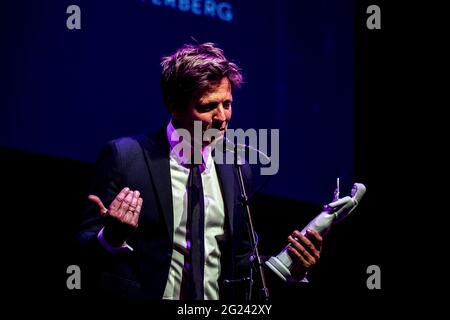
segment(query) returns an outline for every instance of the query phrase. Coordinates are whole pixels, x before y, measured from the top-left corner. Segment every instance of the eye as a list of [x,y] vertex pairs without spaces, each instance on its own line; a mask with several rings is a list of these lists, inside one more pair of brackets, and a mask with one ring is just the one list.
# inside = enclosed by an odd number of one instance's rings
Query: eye
[[231,101],[225,101],[223,105],[224,108],[226,109],[230,109],[231,107],[231,103],[232,105]]
[[208,112],[216,108],[217,106],[217,104],[215,103],[210,103],[208,104],[200,104],[195,107],[196,110],[201,113],[206,112]]

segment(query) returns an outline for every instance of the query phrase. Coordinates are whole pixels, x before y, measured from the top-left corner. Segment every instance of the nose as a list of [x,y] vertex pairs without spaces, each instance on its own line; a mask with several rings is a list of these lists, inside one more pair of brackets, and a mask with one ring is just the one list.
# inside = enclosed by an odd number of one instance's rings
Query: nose
[[213,118],[213,120],[218,122],[222,122],[226,121],[226,118],[225,109],[224,109],[222,104],[221,104],[216,108],[216,112]]

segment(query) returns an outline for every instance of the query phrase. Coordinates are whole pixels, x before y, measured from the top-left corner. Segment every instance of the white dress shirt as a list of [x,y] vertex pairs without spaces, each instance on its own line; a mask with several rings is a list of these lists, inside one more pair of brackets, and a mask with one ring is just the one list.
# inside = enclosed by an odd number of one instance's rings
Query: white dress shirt
[[[219,292],[218,281],[221,271],[220,259],[221,253],[219,249],[218,239],[225,237],[225,215],[224,204],[221,190],[210,147],[209,146],[202,148],[203,166],[201,176],[202,180],[204,197],[205,228],[204,237],[205,250],[204,283],[204,300],[215,300],[219,299]],[[171,122],[167,125],[167,134],[170,145],[170,168],[173,202],[173,247],[170,268],[166,285],[164,292],[163,299],[180,299],[180,291],[185,255],[187,251],[186,246],[187,198],[187,191],[186,187],[189,173],[189,169],[185,167],[186,161],[183,156],[174,151],[174,147],[179,141],[179,136]]]

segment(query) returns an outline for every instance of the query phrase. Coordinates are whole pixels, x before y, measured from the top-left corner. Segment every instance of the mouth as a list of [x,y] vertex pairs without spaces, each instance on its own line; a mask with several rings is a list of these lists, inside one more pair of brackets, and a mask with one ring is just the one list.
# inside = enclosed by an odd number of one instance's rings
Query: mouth
[[[215,143],[223,139],[225,135],[226,127],[220,128],[215,128],[211,127],[212,129],[216,129],[217,130],[217,134],[213,135],[209,138],[209,140],[203,142],[204,144],[208,144]],[[206,132],[205,130],[204,134]]]
[[221,124],[217,125],[211,124],[213,125],[207,126],[204,130],[204,132],[208,130],[209,129],[213,129],[217,130],[221,133],[223,134],[227,128],[227,125],[225,124]]

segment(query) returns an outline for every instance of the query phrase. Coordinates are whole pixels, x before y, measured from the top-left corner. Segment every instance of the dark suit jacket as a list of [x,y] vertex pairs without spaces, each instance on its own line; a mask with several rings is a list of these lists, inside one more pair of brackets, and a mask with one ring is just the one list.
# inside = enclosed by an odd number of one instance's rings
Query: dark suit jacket
[[[86,286],[95,292],[105,296],[120,297],[130,299],[161,299],[165,288],[171,260],[173,237],[173,218],[172,195],[169,160],[169,149],[165,127],[156,132],[145,136],[122,138],[109,142],[102,151],[98,159],[92,194],[97,194],[107,207],[124,186],[140,191],[143,201],[138,230],[126,241],[135,251],[123,250],[118,253],[110,253],[101,247],[96,237],[104,222],[96,205],[91,205],[84,215],[77,241],[81,246],[85,264],[87,281]],[[219,283],[220,291],[220,299],[243,299],[248,285],[239,281],[227,281],[249,276],[249,256],[251,252],[246,214],[239,200],[240,192],[236,169],[233,165],[216,165],[225,206],[227,240],[221,241],[222,261],[222,271]],[[243,171],[248,190],[251,172],[248,166],[244,166]]]

